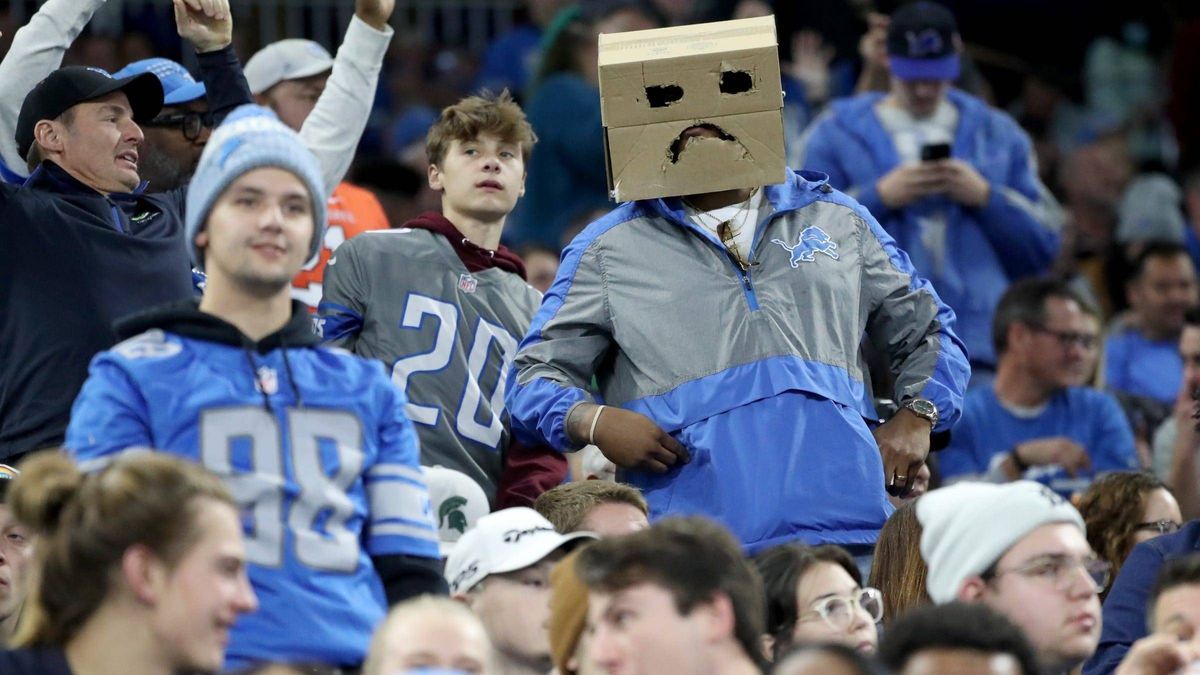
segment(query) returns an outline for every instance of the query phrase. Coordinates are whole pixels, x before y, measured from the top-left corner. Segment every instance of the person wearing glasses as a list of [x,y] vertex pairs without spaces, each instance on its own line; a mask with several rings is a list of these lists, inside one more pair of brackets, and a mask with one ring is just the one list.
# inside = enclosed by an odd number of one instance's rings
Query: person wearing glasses
[[974,388],[966,394],[962,417],[947,448],[939,453],[940,469],[946,482],[974,479],[1000,483],[1025,478],[1047,484],[1065,496],[1084,491],[1098,473],[1139,468],[1132,430],[1116,399],[1111,394],[1083,386],[1095,364],[1098,336],[1096,312],[1082,296],[1064,282],[1045,277],[1015,282],[1001,298],[993,322],[993,339],[999,359],[995,379],[991,386]]
[[1172,493],[1162,481],[1149,472],[1114,472],[1100,478],[1094,482],[1079,502],[1078,507],[1085,521],[1089,543],[1098,554],[1112,564],[1114,576],[1119,571],[1135,545],[1159,536],[1178,531],[1182,523],[1179,505]]
[[883,598],[879,589],[862,587],[862,575],[853,559],[845,550],[833,545],[812,547],[796,544],[784,544],[759,553],[751,559],[763,581],[766,606],[766,641],[773,658],[777,660],[798,645],[832,643],[842,644],[864,654],[875,653],[878,643],[877,625],[883,617]]
[[208,109],[204,83],[196,81],[183,66],[169,59],[156,57],[130,63],[113,75],[118,78],[129,77],[149,72],[157,76],[164,88],[164,105],[158,115],[142,124],[144,139],[140,150],[141,158],[139,174],[150,192],[166,192],[184,186],[194,171],[211,130],[213,118]]
[[1099,595],[1110,579],[1112,565],[1097,556],[1086,539],[1084,522],[1078,511],[1050,487],[1030,481],[1018,481],[1004,485],[964,482],[930,492],[917,501],[917,515],[923,527],[920,548],[928,567],[927,589],[934,603],[940,605],[956,601],[985,604],[1019,626],[1032,644],[1037,661],[1046,675],[1065,673],[1079,666],[1095,652],[1101,631],[1101,608]]

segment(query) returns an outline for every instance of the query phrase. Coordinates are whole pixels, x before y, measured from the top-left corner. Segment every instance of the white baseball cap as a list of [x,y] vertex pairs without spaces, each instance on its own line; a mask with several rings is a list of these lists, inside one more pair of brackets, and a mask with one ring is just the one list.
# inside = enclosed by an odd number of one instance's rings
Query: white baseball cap
[[463,472],[440,466],[424,467],[431,502],[438,528],[441,557],[446,558],[454,548],[457,541],[490,511],[486,494],[480,485]]
[[325,48],[314,41],[302,39],[285,39],[268,45],[257,52],[246,62],[243,71],[252,93],[256,95],[261,94],[282,81],[301,79],[330,71],[333,66],[333,58]]
[[514,507],[495,512],[480,518],[476,526],[460,538],[446,561],[445,572],[451,595],[465,593],[489,575],[516,571],[533,565],[568,543],[581,539],[596,539],[597,535],[590,532],[575,532],[565,535],[558,533],[547,519],[529,507]]

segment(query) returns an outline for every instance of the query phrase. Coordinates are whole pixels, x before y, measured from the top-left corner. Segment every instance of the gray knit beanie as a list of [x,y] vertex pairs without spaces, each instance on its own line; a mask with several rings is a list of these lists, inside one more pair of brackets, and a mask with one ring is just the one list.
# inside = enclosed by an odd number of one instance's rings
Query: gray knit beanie
[[188,189],[186,201],[185,232],[188,248],[195,266],[203,270],[202,253],[195,244],[195,237],[205,225],[209,212],[225,189],[240,176],[257,168],[276,167],[290,171],[304,182],[310,194],[315,227],[309,253],[310,260],[320,252],[326,225],[326,197],[322,173],[316,159],[293,130],[284,125],[270,109],[248,103],[235,109],[213,133],[206,145]]

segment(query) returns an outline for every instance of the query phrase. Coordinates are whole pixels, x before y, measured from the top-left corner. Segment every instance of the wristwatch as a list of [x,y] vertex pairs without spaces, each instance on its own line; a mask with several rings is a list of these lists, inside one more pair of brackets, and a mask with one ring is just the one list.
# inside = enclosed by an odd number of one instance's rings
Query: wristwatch
[[916,415],[930,422],[931,426],[931,430],[936,427],[939,419],[939,413],[935,404],[927,399],[919,398],[911,398],[902,403],[901,407],[907,409]]

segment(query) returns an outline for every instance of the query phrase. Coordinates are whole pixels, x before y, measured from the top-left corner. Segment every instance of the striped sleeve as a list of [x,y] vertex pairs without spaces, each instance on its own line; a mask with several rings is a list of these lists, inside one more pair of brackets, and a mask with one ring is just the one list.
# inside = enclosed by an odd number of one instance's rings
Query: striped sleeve
[[439,558],[439,542],[426,480],[419,463],[419,447],[415,429],[405,413],[406,397],[383,376],[381,368],[380,374],[385,413],[380,431],[378,460],[365,474],[368,511],[367,527],[364,536],[366,550],[372,557],[396,554],[433,558]]

